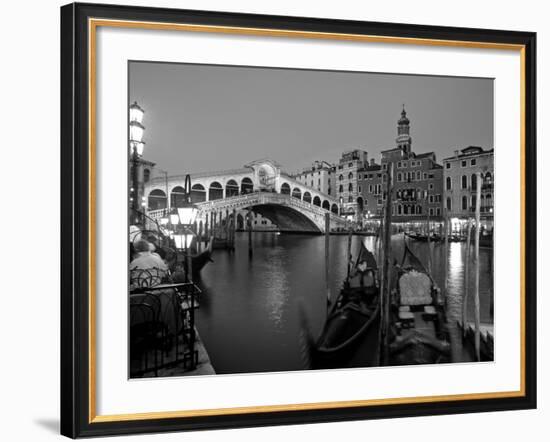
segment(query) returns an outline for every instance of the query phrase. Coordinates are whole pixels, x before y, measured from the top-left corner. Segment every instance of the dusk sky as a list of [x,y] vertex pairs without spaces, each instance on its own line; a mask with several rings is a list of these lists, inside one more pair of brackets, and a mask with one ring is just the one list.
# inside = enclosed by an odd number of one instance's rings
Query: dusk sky
[[337,161],[342,151],[358,148],[365,150],[379,162],[381,150],[395,147],[396,127],[403,103],[411,123],[412,149],[417,153],[435,151],[438,161],[471,144],[493,149],[493,79],[487,79],[318,71],[141,62],[131,62],[129,72],[129,102],[136,101],[145,111],[145,158],[171,174],[180,174],[238,168],[255,159],[270,158],[280,163],[288,173],[308,166],[315,160]]

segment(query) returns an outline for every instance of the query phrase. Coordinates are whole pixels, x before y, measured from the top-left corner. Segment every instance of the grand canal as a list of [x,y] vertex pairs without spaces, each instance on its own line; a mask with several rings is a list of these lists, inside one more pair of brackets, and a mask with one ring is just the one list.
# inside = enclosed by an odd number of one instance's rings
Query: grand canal
[[[217,374],[231,373],[299,370],[304,368],[301,353],[300,335],[301,329],[300,308],[304,309],[314,336],[320,331],[326,314],[326,298],[324,257],[325,237],[319,236],[254,232],[253,237],[253,256],[249,259],[247,233],[237,233],[234,254],[224,250],[214,251],[213,260],[202,271],[199,284],[203,290],[200,307],[196,317],[197,327],[208,351]],[[449,322],[453,325],[461,316],[466,250],[466,243],[449,243],[448,272],[447,311]],[[493,294],[493,248],[480,248],[480,309],[482,322],[491,322],[491,298]],[[345,277],[348,238],[344,236],[330,236],[330,289],[332,299],[336,297]],[[433,244],[432,273],[440,287],[444,287],[444,244]],[[352,236],[352,251],[355,256],[360,240],[371,250],[377,250],[377,239],[373,237]],[[428,244],[408,240],[409,246],[427,266],[428,260]],[[404,234],[392,236],[392,257],[399,262],[403,254]],[[470,284],[469,319],[473,320],[473,264],[470,258]],[[461,352],[459,339],[453,339],[454,354]]]

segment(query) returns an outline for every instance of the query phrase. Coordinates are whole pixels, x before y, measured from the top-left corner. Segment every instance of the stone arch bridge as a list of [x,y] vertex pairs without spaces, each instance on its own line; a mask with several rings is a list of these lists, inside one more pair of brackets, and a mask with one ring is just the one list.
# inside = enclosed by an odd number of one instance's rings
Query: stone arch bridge
[[[340,217],[338,201],[334,198],[295,180],[287,174],[283,172],[278,164],[270,160],[261,160],[246,164],[244,168],[216,172],[191,175],[192,199],[199,209],[199,220],[205,220],[207,216],[214,214],[219,215],[221,220],[234,210],[251,209],[276,224],[281,231],[313,232],[318,233],[325,231],[325,214],[329,212],[331,230],[346,226],[344,218]],[[184,175],[169,177],[158,177],[146,184],[145,193],[148,205],[148,215],[154,218],[161,216],[167,207],[177,207],[184,197]],[[169,202],[166,195],[170,195]]]

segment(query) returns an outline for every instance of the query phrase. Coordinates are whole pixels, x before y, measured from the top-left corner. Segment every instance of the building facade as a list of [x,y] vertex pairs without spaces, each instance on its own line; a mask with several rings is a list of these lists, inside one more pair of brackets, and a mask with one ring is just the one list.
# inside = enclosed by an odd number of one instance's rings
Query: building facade
[[334,185],[334,174],[335,166],[325,161],[315,161],[311,166],[293,175],[293,178],[297,181],[328,195],[335,196]]
[[420,222],[430,216],[433,221],[441,221],[443,212],[443,167],[437,163],[436,155],[432,152],[418,154],[412,151],[412,138],[410,134],[410,121],[407,117],[404,107],[397,123],[396,147],[381,152],[382,156],[380,166],[370,166],[362,171],[363,178],[361,185],[367,216],[382,217],[386,194],[388,164],[393,162],[393,178],[392,219],[394,223],[405,222]]
[[358,180],[359,171],[364,169],[368,164],[368,152],[358,149],[354,149],[343,153],[335,169],[334,176],[335,174],[336,193],[335,195],[340,203],[341,215],[350,219],[357,220],[359,213],[362,209],[358,204],[358,198],[361,197],[360,202],[363,198],[362,193],[359,189],[359,178]]
[[449,217],[461,220],[465,220],[474,216],[477,196],[477,179],[481,173],[481,216],[487,227],[492,227],[494,204],[494,149],[487,150],[477,146],[469,146],[459,151],[455,151],[453,156],[443,160],[444,180],[444,195],[445,205]]

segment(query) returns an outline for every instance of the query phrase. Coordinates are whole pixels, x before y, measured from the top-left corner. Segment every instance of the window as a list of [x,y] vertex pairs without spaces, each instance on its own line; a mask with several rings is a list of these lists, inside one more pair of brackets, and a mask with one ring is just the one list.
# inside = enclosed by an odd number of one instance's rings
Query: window
[[362,191],[362,187],[360,186],[358,186],[358,192],[361,193]]
[[339,193],[343,193],[343,185],[340,185],[339,188]]
[[348,198],[348,202],[352,203],[353,201],[353,197],[351,194]]
[[450,169],[451,167],[451,163],[446,163],[446,169]]
[[383,164],[382,165],[382,169],[385,170],[387,169],[387,164],[385,163]]
[[348,175],[348,179],[350,180],[353,179],[353,174],[351,171]]
[[447,177],[446,180],[446,190],[451,190],[452,188],[452,182],[451,177]]
[[384,184],[387,180],[387,174],[384,174],[382,178],[383,178],[383,179]]
[[438,208],[436,208],[436,214],[437,216],[441,215],[441,210],[438,206]]
[[402,177],[401,173],[398,173],[397,176],[397,180],[398,182],[402,181]]
[[431,208],[429,210],[429,215],[432,216],[434,215],[434,210],[435,209]]
[[446,204],[446,209],[449,211],[451,211],[452,207],[451,198],[449,197],[447,197]]
[[429,203],[433,203],[434,202],[434,198],[433,195],[430,195],[429,198]]
[[147,183],[149,181],[150,177],[150,169],[146,168],[143,172],[143,177],[144,183]]
[[397,164],[397,167],[399,168],[403,167],[400,165],[402,164],[400,160]]
[[422,207],[419,205],[417,205],[416,208],[416,214],[417,214],[421,215],[422,213]]
[[466,160],[462,160],[461,163],[461,167],[466,167],[467,163],[467,162]]
[[348,162],[348,167],[353,167],[353,163],[351,161],[349,164]]
[[429,185],[429,190],[433,190],[434,189],[434,185],[435,184],[431,183]]
[[471,207],[474,211],[475,210],[476,204],[476,195],[472,195],[471,198]]
[[468,179],[466,175],[462,175],[461,180],[461,188],[463,189],[467,189],[468,185]]
[[418,171],[416,173],[416,180],[419,181],[421,180],[421,173],[422,172]]
[[339,176],[339,180],[342,181],[343,180],[343,176],[341,173]]
[[428,174],[426,173],[423,174],[423,179],[426,180],[428,179]]
[[402,206],[400,205],[398,205],[398,215],[401,215],[402,213]]
[[472,174],[471,177],[471,185],[472,191],[476,190],[477,188],[477,176],[476,174]]
[[463,196],[462,199],[462,210],[467,210],[468,202],[467,196]]
[[471,166],[475,166],[476,164],[476,159],[471,159],[470,164]]
[[348,187],[348,191],[351,192],[353,191],[353,183],[349,183]]
[[373,191],[373,185],[371,185],[373,184],[369,185],[369,193],[372,193]]

